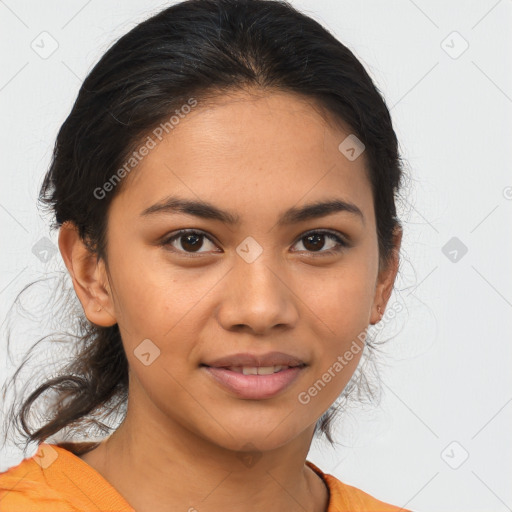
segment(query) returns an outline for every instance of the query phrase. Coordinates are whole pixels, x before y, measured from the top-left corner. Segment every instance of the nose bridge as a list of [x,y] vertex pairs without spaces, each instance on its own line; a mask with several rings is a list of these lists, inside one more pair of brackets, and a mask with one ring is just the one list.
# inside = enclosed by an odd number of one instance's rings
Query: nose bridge
[[247,303],[247,299],[256,305],[260,302],[266,303],[270,300],[278,300],[282,294],[282,282],[276,276],[280,267],[277,263],[276,255],[272,253],[271,247],[264,248],[251,239],[242,243],[237,249],[237,258],[235,258],[233,277],[238,280],[237,285],[237,289]]
[[276,325],[287,324],[293,324],[296,320],[297,314],[293,299],[293,295],[287,285],[285,276],[279,274],[283,267],[279,264],[280,258],[269,248],[265,249],[253,239],[246,239],[238,247],[232,270],[229,274],[227,286],[220,309],[219,319],[227,329],[237,326],[244,325],[255,331],[262,332]]

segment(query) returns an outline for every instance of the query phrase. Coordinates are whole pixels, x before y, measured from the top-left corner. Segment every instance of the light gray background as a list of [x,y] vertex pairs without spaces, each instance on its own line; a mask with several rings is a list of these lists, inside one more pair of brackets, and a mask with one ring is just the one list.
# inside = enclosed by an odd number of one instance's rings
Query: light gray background
[[[374,1],[297,0],[292,3],[320,21],[357,54],[385,96],[413,182],[400,208],[405,223],[403,262],[393,301],[403,303],[407,311],[388,324],[384,333],[392,337],[383,367],[383,400],[378,408],[351,412],[339,429],[338,439],[346,445],[335,450],[316,442],[308,457],[323,470],[383,500],[418,511],[512,511],[512,444],[510,438],[512,414],[512,343],[512,298],[511,251],[512,178],[510,167],[512,96],[512,1]],[[140,0],[43,2],[0,0],[1,72],[0,76],[1,142],[0,218],[2,238],[0,257],[0,313],[3,320],[16,294],[26,284],[64,266],[60,256],[39,240],[47,237],[56,244],[56,233],[50,234],[36,207],[37,194],[46,170],[57,131],[68,114],[84,76],[114,40],[166,4]],[[21,461],[21,453],[9,446],[0,453],[0,471]],[[2,337],[2,374],[9,370]],[[18,336],[17,350],[22,351],[28,337]],[[454,246],[443,247],[455,236]]]

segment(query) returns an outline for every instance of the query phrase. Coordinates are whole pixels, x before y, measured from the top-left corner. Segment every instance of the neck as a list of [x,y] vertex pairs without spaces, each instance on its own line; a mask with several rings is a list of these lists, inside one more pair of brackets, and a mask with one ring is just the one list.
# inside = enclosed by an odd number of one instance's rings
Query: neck
[[267,512],[289,511],[326,512],[329,492],[323,481],[305,462],[312,438],[314,425],[283,446],[263,453],[234,451],[225,449],[194,433],[175,422],[162,428],[162,424],[129,408],[128,414],[119,428],[108,438],[91,451],[79,457],[102,475],[125,499],[138,512],[204,511],[233,510],[244,512],[263,510]]

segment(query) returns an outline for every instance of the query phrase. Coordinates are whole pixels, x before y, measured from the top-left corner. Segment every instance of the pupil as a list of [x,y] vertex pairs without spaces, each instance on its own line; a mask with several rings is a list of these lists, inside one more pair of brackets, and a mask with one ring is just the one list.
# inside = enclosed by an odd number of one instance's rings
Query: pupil
[[[198,249],[202,247],[202,243],[198,242],[201,237],[200,235],[190,234],[191,235],[186,235],[181,238],[186,240],[185,244],[182,241],[182,245],[184,249],[190,249],[193,251]],[[190,239],[195,239],[195,241],[191,242],[190,243]],[[188,244],[190,244],[190,247],[187,247]]]
[[323,245],[323,238],[326,236],[322,234],[312,234],[314,235],[309,235],[305,238],[306,242],[305,246],[308,250],[307,243],[308,245],[311,240],[315,240],[317,241],[312,244],[313,245],[312,250],[316,250],[320,249]]

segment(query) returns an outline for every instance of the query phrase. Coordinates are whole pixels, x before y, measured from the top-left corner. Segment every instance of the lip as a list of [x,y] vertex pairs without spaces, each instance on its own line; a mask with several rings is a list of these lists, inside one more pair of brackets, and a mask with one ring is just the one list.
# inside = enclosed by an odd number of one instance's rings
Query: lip
[[292,367],[269,375],[246,375],[221,367],[203,366],[201,368],[216,381],[239,398],[260,400],[271,398],[282,392],[292,384],[299,376],[304,369],[306,365]]
[[209,367],[223,368],[247,366],[248,367],[275,366],[286,366],[295,367],[305,365],[304,361],[297,357],[292,355],[280,352],[269,352],[264,354],[246,353],[239,353],[226,356],[203,364]]

